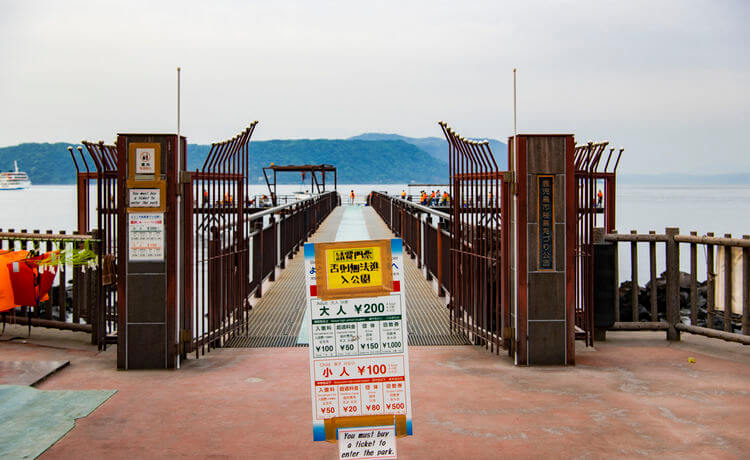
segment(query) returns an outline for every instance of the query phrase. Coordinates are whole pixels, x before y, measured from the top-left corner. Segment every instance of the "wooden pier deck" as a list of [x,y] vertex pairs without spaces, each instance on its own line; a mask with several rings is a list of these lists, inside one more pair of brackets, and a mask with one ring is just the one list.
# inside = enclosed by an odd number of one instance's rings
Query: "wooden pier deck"
[[[305,295],[303,271],[304,264],[303,251],[299,251],[287,264],[286,268],[263,296],[254,305],[249,317],[249,328],[247,332],[235,335],[223,346],[239,348],[284,347],[307,346],[300,338],[305,309]],[[468,345],[469,341],[464,337],[450,330],[448,309],[434,291],[413,260],[406,256],[405,261],[406,301],[409,342],[410,346],[433,346]],[[311,238],[311,242],[335,241],[346,207],[342,206],[335,209]],[[372,208],[364,207],[362,211],[362,223],[372,239],[392,238],[394,236],[377,215]]]

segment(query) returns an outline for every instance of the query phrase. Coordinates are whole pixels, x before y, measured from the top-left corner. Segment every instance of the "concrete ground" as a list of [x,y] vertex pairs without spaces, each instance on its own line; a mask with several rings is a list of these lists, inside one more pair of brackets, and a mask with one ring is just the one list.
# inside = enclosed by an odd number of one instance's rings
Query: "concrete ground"
[[[597,458],[659,456],[669,458],[748,458],[750,447],[750,348],[686,334],[680,343],[666,343],[663,332],[610,332],[607,342],[597,343],[595,350],[579,348],[576,367],[514,367],[507,356],[498,356],[476,347],[410,347],[414,436],[398,440],[399,458],[460,458],[537,457]],[[12,336],[25,336],[25,328],[12,325],[0,339],[0,360],[70,360],[70,364],[36,386],[40,389],[117,389],[117,393],[87,417],[77,420],[76,427],[44,453],[41,458],[293,458],[334,459],[336,445],[312,440],[307,348],[221,349],[188,362],[178,371],[116,371],[114,347],[101,353],[85,343],[88,335],[35,329],[30,340],[6,340]]]

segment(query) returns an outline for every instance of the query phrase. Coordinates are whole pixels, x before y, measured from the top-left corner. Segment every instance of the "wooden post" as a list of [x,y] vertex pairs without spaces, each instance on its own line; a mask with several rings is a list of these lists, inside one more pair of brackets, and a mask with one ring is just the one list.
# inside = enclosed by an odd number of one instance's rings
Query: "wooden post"
[[[691,321],[691,325],[697,325],[697,298],[698,300],[697,291],[697,243],[690,243],[690,307],[691,311],[690,315]],[[691,236],[697,236],[697,231],[690,231]]]
[[[732,331],[731,323],[732,305],[732,247],[727,244],[724,248],[724,279],[725,277],[724,286],[724,331],[728,332]],[[724,238],[732,238],[731,234],[724,234]]]
[[[656,257],[656,241],[650,241],[649,244],[650,277],[650,297],[651,319],[652,322],[658,321],[657,295],[656,278],[657,280]],[[654,235],[655,231],[651,230],[648,234]]]
[[[638,296],[639,298],[638,271],[637,244],[636,241],[631,241],[631,272],[632,276],[631,291],[631,295],[632,321],[636,323],[639,319],[638,313],[639,307]],[[637,230],[631,230],[630,234],[637,235]]]
[[101,286],[101,266],[103,258],[100,249],[101,230],[95,229],[89,234],[96,240],[91,245],[91,250],[100,256],[100,265],[93,274],[91,270],[87,270],[86,275],[87,296],[89,316],[92,326],[91,345],[96,344],[102,351],[106,333],[106,314],[108,313],[104,307],[103,297],[100,296]]
[[[707,244],[706,247],[707,282],[707,323],[706,327],[713,329],[714,327],[714,317],[715,287],[714,258],[714,249],[712,244]],[[714,237],[714,232],[709,232],[705,235],[709,237]]]
[[679,233],[679,228],[667,227],[666,232],[667,237],[666,248],[666,319],[669,326],[667,330],[667,340],[672,341],[680,341],[680,333],[674,326],[680,322],[679,281],[680,274],[679,269],[679,249],[674,237]]

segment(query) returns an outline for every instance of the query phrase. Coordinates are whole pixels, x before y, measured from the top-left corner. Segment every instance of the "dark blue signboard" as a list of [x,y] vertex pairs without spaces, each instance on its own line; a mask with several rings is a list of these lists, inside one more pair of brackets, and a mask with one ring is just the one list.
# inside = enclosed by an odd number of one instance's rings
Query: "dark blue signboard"
[[555,266],[554,261],[555,248],[554,223],[554,175],[540,175],[538,178],[538,199],[539,205],[538,216],[539,222],[538,261],[538,270],[554,270]]

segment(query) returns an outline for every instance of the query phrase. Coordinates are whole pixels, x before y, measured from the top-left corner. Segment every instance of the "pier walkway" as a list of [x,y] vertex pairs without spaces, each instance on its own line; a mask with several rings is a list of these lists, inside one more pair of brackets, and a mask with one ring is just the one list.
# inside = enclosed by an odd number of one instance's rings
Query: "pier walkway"
[[[290,261],[275,282],[271,283],[267,292],[254,305],[249,317],[250,328],[248,332],[234,337],[226,343],[224,347],[284,347],[307,346],[308,340],[304,317],[306,299],[303,273],[303,251],[298,251]],[[469,345],[468,340],[450,330],[448,309],[424,277],[413,259],[405,257],[406,297],[410,346]],[[393,234],[370,207],[352,206],[340,206],[329,215],[309,242],[344,241],[393,238]]]

